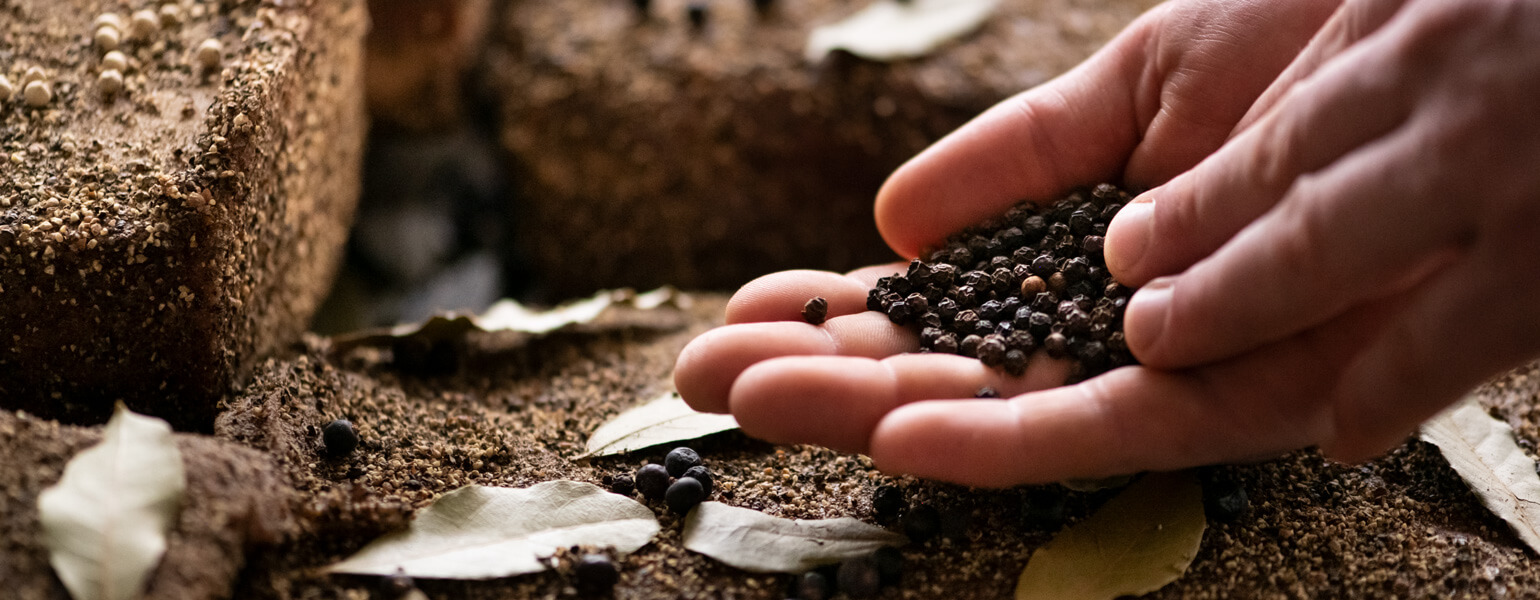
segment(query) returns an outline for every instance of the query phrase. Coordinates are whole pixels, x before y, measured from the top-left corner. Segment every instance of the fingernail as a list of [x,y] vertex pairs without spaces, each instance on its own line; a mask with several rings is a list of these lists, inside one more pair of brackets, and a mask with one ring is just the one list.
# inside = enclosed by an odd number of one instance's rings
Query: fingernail
[[1124,324],[1126,341],[1136,357],[1145,360],[1150,349],[1159,341],[1168,318],[1169,308],[1175,277],[1162,277],[1151,281],[1137,291],[1131,299],[1125,311]]
[[1109,225],[1104,251],[1108,267],[1114,276],[1125,278],[1135,274],[1130,271],[1139,264],[1148,247],[1152,236],[1154,207],[1147,193],[1125,206],[1118,212]]

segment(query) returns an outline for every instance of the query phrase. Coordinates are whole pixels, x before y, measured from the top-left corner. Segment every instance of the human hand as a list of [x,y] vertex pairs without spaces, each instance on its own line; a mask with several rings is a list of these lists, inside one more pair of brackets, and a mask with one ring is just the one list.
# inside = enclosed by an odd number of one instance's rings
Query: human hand
[[[865,308],[866,293],[877,277],[900,269],[892,266],[843,275],[806,271],[773,274],[748,285],[730,301],[726,327],[706,333],[684,350],[675,373],[678,390],[696,409],[733,413],[748,433],[777,442],[808,442],[871,454],[881,468],[976,485],[1007,485],[1177,467],[1286,449],[1298,438],[1280,435],[1276,421],[1289,415],[1264,415],[1211,401],[1187,402],[1213,380],[1231,384],[1247,382],[1224,371],[1203,375],[1165,373],[1145,368],[1122,368],[1079,385],[1030,393],[1062,383],[1066,366],[1039,357],[1024,378],[1008,379],[970,359],[939,354],[910,355],[919,346],[913,335]],[[1071,187],[1112,179],[1147,188],[1187,170],[1223,144],[1255,100],[1293,59],[1335,7],[1335,1],[1319,0],[1282,6],[1270,1],[1227,2],[1193,0],[1165,4],[1143,17],[1098,54],[1072,72],[999,105],[915,158],[894,174],[877,199],[877,220],[886,240],[903,255],[912,256],[955,231],[1001,213],[1021,198],[1048,201]],[[829,298],[831,319],[821,328],[799,322],[802,303],[815,295]],[[1014,399],[964,401],[985,384]]]
[[1113,220],[1106,243],[1108,268],[1124,283],[1144,286],[1127,307],[1124,330],[1134,354],[1151,367],[1209,372],[1224,366],[1249,385],[1210,388],[1186,402],[1223,402],[1263,414],[1270,409],[1292,419],[1291,445],[1317,444],[1337,459],[1361,460],[1384,450],[1477,383],[1540,354],[1540,276],[1540,113],[1534,102],[1540,87],[1540,3],[1520,0],[1348,0],[1301,56],[1259,99],[1228,144],[1194,168],[1139,198]]

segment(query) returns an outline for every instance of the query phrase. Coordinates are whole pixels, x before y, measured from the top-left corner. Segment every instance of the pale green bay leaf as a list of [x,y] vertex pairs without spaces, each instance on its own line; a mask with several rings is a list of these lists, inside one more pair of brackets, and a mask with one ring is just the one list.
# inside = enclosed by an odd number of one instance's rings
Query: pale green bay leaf
[[549,567],[546,560],[560,548],[576,545],[610,547],[625,555],[649,543],[660,529],[654,514],[642,504],[587,483],[571,481],[549,481],[526,488],[509,488],[469,485],[446,494],[415,516],[407,529],[382,536],[352,556],[325,569],[333,573],[388,575],[401,571],[414,578],[487,579],[544,571]]
[[176,522],[186,485],[182,459],[169,425],[162,420],[133,413],[120,403],[104,429],[101,443],[82,451],[68,462],[58,483],[38,495],[38,512],[43,531],[43,540],[56,573],[75,600],[124,600],[140,597],[147,580],[165,552],[168,533]]
[[805,52],[808,61],[818,62],[831,51],[841,49],[870,60],[891,61],[920,57],[931,52],[943,44],[978,29],[996,9],[999,0],[878,0],[866,8],[841,21],[815,28],[810,35]]
[[1017,600],[1055,599],[1060,600],[1108,600],[1127,595],[1140,595],[1152,592],[1181,577],[1197,554],[1206,525],[1200,486],[1190,473],[1150,473],[1131,485],[1086,519],[1066,529],[1033,554],[1019,578],[1015,594]]
[[902,545],[907,540],[904,536],[850,517],[816,520],[797,520],[774,517],[751,509],[735,507],[717,502],[704,502],[686,517],[682,535],[685,548],[746,571],[795,573],[869,554],[881,547]]
[[619,454],[667,443],[696,439],[707,435],[738,428],[736,420],[730,415],[697,412],[688,406],[676,393],[670,392],[623,412],[596,429],[587,442],[583,457]]
[[1534,551],[1540,552],[1540,477],[1536,471],[1536,463],[1518,446],[1512,429],[1506,422],[1493,418],[1474,399],[1468,398],[1421,425],[1421,438],[1437,447],[1454,470],[1469,486],[1487,509],[1509,524],[1518,537]]

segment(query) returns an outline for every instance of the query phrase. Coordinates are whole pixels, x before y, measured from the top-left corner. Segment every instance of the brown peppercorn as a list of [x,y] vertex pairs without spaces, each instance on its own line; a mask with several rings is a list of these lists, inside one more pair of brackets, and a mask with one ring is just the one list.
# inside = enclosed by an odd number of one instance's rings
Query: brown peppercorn
[[1030,298],[1047,290],[1047,284],[1045,280],[1038,276],[1034,275],[1028,277],[1022,281],[1021,288],[1021,296]]
[[822,297],[815,297],[808,300],[804,305],[801,311],[802,318],[807,322],[814,325],[819,325],[825,322],[827,315],[828,307],[828,303],[826,299]]

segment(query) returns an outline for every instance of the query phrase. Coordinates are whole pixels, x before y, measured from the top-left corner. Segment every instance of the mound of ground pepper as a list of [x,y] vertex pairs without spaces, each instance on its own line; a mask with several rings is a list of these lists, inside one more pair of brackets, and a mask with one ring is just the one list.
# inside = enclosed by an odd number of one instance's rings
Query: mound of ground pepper
[[1075,191],[1048,206],[1023,201],[999,218],[974,226],[948,238],[944,246],[922,259],[912,260],[905,274],[882,278],[868,295],[867,308],[885,313],[892,322],[918,330],[922,352],[941,352],[971,357],[1015,376],[1023,375],[1033,354],[1040,349],[1052,358],[1072,361],[1071,381],[1078,381],[1119,366],[1135,363],[1122,334],[1122,318],[1133,289],[1114,281],[1106,267],[1103,249],[1108,222],[1132,197],[1112,184],[1100,184],[1089,190]]

